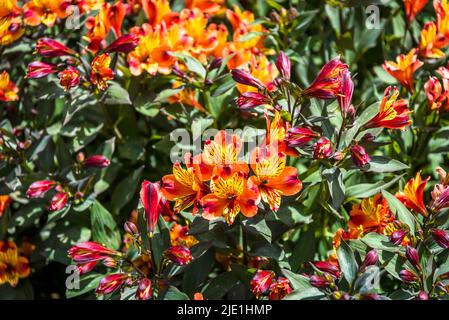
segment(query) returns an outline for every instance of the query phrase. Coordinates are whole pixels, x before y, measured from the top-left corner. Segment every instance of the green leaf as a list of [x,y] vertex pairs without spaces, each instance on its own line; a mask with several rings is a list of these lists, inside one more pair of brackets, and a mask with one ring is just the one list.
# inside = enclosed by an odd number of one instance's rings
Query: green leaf
[[134,196],[138,187],[137,181],[140,179],[144,166],[140,166],[137,170],[134,171],[119,183],[115,189],[112,195],[112,206],[114,215],[119,213],[119,212]]
[[326,296],[320,290],[314,287],[310,288],[308,288],[304,290],[296,290],[286,296],[285,296],[284,300],[318,300],[323,298]]
[[415,218],[411,212],[394,196],[390,193],[388,191],[382,190],[382,194],[383,196],[387,201],[390,209],[393,213],[398,219],[401,222],[405,224],[409,227],[410,231],[410,232],[413,236],[415,233]]
[[345,199],[345,187],[344,185],[341,171],[337,168],[327,169],[322,171],[322,176],[327,182],[328,187],[332,200],[332,208],[337,211]]
[[361,240],[364,243],[368,246],[374,249],[382,250],[396,253],[401,251],[401,247],[395,245],[390,242],[388,237],[379,233],[371,232],[364,236]]
[[293,273],[293,272],[289,270],[283,269],[282,272],[284,275],[289,281],[291,285],[294,290],[302,290],[313,287],[311,285],[308,277],[299,274]]
[[[106,275],[102,274],[94,273],[89,273],[88,275],[82,276],[78,284],[79,285],[79,289],[75,288],[66,290],[66,298],[68,299],[77,297],[95,289],[99,284],[100,280]],[[70,284],[70,278],[66,281]],[[75,281],[72,285],[76,285]],[[75,278],[74,281],[76,280]]]
[[368,165],[365,166],[362,170],[367,172],[384,173],[389,172],[393,172],[405,170],[409,168],[410,167],[406,165],[397,160],[386,158],[388,157],[378,156],[373,156],[370,161]]
[[345,278],[349,284],[353,283],[357,275],[358,266],[353,251],[347,243],[343,239],[340,246],[337,250],[337,255],[341,270]]
[[117,225],[110,212],[102,206],[100,202],[95,201],[91,208],[91,214],[92,236],[93,240],[114,249],[118,249],[121,244],[121,238],[120,233],[117,228]]
[[179,59],[184,62],[185,66],[186,65],[187,69],[195,73],[201,77],[203,79],[205,79],[206,75],[206,70],[202,64],[201,62],[189,55],[184,54],[180,53],[171,52],[170,55]]
[[380,181],[371,184],[367,183],[348,186],[346,189],[346,196],[350,198],[350,197],[359,198],[368,198],[373,196],[385,189],[389,188],[391,186],[395,185],[398,180],[402,178],[406,174],[402,174],[402,175],[394,177],[393,179],[388,182]]
[[220,299],[230,290],[238,284],[238,280],[232,272],[227,272],[220,274],[208,282],[203,288],[202,293],[205,299],[215,300]]
[[121,86],[120,84],[113,82],[107,89],[105,93],[104,103],[108,105],[132,105],[131,99],[130,99],[128,91]]
[[188,295],[180,291],[175,287],[174,286],[170,286],[164,293],[163,296],[163,300],[189,300],[189,299]]
[[272,233],[266,222],[266,220],[260,215],[255,216],[255,217],[248,219],[242,221],[242,224],[245,230],[252,234],[256,236],[260,236],[266,240],[267,242],[271,242],[272,234]]

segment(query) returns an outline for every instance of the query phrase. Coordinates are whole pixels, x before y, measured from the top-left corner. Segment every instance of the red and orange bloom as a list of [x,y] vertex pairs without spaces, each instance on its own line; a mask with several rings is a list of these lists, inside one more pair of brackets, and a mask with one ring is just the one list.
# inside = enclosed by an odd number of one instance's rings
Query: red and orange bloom
[[173,167],[173,174],[164,176],[162,179],[162,186],[161,191],[164,197],[169,201],[174,201],[174,212],[180,212],[194,205],[193,213],[198,212],[198,204],[202,196],[208,192],[207,188],[195,171],[194,167],[182,168],[180,164],[176,163]]
[[14,287],[18,284],[19,280],[28,277],[31,271],[28,258],[20,254],[16,244],[12,241],[0,241],[0,285],[7,283]]
[[18,94],[19,90],[15,83],[12,81],[10,79],[8,72],[4,71],[0,74],[0,101],[8,102],[9,101],[15,101],[19,99],[19,98]]
[[224,217],[226,221],[229,225],[233,224],[234,220],[240,212],[245,216],[249,218],[255,216],[258,210],[257,206],[260,201],[259,193],[257,188],[251,188],[247,183],[247,174],[239,171],[226,178],[217,175],[212,177],[210,188],[212,193],[205,196],[201,199],[201,205],[203,209],[202,216],[208,220]]
[[440,183],[436,184],[431,194],[432,199],[431,206],[432,210],[437,212],[444,208],[449,207],[449,177],[445,171],[441,168],[439,166],[436,170],[440,176]]
[[413,49],[406,55],[402,54],[397,57],[395,61],[387,61],[383,64],[383,68],[392,76],[403,86],[410,92],[414,92],[414,85],[413,76],[416,71],[423,65],[423,62],[418,59],[417,54],[417,49]]
[[447,38],[449,34],[449,2],[446,0],[434,0],[433,5],[434,3],[434,8],[436,12],[437,20],[436,18],[437,29],[442,41],[446,41],[445,42],[447,46],[449,39]]
[[173,246],[169,248],[164,252],[165,257],[172,262],[179,265],[185,265],[189,264],[192,260],[193,259],[191,254],[190,249],[184,246]]
[[112,274],[105,277],[100,281],[99,285],[96,290],[97,295],[104,295],[112,293],[122,286],[125,282],[130,279],[129,275],[125,273],[120,273],[116,274]]
[[8,206],[12,201],[12,198],[8,195],[0,195],[0,218],[2,217],[6,210]]
[[415,17],[425,6],[428,2],[430,0],[404,0],[405,11],[406,13],[406,17],[408,21],[409,22],[413,21]]
[[276,274],[272,271],[261,270],[257,270],[257,272],[251,281],[250,284],[251,289],[253,293],[257,298],[266,293],[267,293],[274,280]]
[[403,100],[396,101],[398,96],[399,96],[399,92],[397,88],[394,88],[392,93],[392,88],[388,87],[385,91],[383,98],[380,104],[380,112],[364,126],[367,128],[373,128],[382,127],[390,129],[398,129],[405,130],[405,126],[406,127],[411,124],[411,120],[409,118],[409,114],[412,112],[408,109],[407,102]]
[[105,90],[108,86],[107,81],[113,79],[114,77],[113,69],[109,68],[111,61],[109,54],[105,53],[99,55],[94,58],[91,64],[92,69],[90,75],[91,80],[93,84],[97,86],[101,90]]
[[194,299],[192,300],[204,300],[204,298],[202,294],[198,292],[197,291],[194,295]]
[[237,98],[236,103],[240,110],[245,110],[252,109],[259,106],[263,105],[268,104],[271,102],[270,98],[262,94],[255,92],[244,92],[241,96]]
[[351,109],[351,104],[354,88],[354,83],[351,76],[350,72],[348,70],[344,70],[341,77],[341,84],[337,98],[342,114],[346,116],[346,115],[350,113]]
[[138,287],[136,291],[136,299],[139,300],[147,300],[151,299],[152,295],[152,283],[150,279],[146,278],[141,278],[138,283]]
[[189,227],[187,226],[183,226],[175,222],[171,228],[170,231],[170,238],[172,246],[178,246],[180,245],[185,246],[189,248],[198,243],[198,240],[192,235],[188,235]]
[[429,109],[432,110],[436,110],[441,108],[441,107],[445,102],[447,98],[447,92],[443,92],[443,88],[438,78],[434,76],[431,76],[427,82],[425,83],[424,88],[426,95]]
[[426,207],[424,203],[424,190],[427,183],[430,177],[423,181],[419,171],[415,177],[410,179],[405,186],[403,192],[396,193],[396,197],[402,202],[409,208],[423,215],[423,216],[427,216],[428,214]]
[[66,206],[68,198],[68,197],[67,193],[63,192],[59,192],[53,196],[50,202],[49,208],[47,208],[51,211],[58,211],[62,209]]
[[31,184],[26,192],[26,196],[29,198],[39,198],[43,197],[46,193],[54,187],[56,186],[56,182],[55,181],[47,180],[41,180],[35,182]]
[[71,88],[75,87],[79,84],[80,80],[80,74],[78,70],[74,67],[69,65],[66,69],[58,73],[58,76],[60,80],[60,84],[64,89],[66,91],[70,91]]
[[320,99],[333,99],[337,97],[339,93],[341,85],[342,77],[344,73],[349,67],[341,61],[339,57],[333,59],[324,65],[315,79],[310,86],[303,91],[304,95]]
[[38,61],[34,61],[28,65],[28,72],[26,76],[27,78],[34,79],[41,78],[57,72],[58,72],[58,68],[55,65],[43,62]]
[[438,34],[437,25],[433,22],[427,22],[421,31],[420,37],[419,52],[420,56],[427,58],[434,58],[438,59],[446,57],[444,53],[441,49],[447,45],[445,38],[443,38]]
[[71,7],[71,1],[67,0],[30,0],[23,6],[24,16],[24,20],[26,24],[33,26],[37,26],[42,23],[51,28],[56,23],[57,19],[63,19],[67,17],[72,14],[73,10]]
[[209,14],[213,15],[222,12],[224,9],[225,1],[223,0],[186,0],[186,7],[190,9],[197,8],[206,13]]
[[111,249],[107,248],[100,244],[95,242],[82,242],[72,247],[68,251],[68,255],[72,258],[74,262],[80,264],[84,264],[94,262],[108,258],[112,258],[119,257],[121,253]]
[[328,138],[324,137],[322,137],[314,144],[314,148],[313,157],[315,159],[327,159],[331,157],[333,153],[333,147],[331,142]]
[[48,58],[64,56],[68,55],[69,56],[76,55],[76,52],[66,46],[55,40],[50,38],[42,38],[37,41],[36,46],[36,50],[41,57],[46,57]]
[[293,291],[293,289],[291,288],[289,280],[283,277],[279,277],[276,281],[271,284],[270,287],[269,299],[272,300],[281,300],[287,295]]
[[298,173],[296,168],[287,166],[285,164],[285,155],[267,146],[268,147],[256,148],[251,155],[251,167],[255,175],[249,178],[250,186],[256,186],[259,191],[262,200],[269,205],[273,211],[277,211],[280,206],[282,196],[291,196],[300,192],[302,188],[302,183],[298,178]]
[[19,39],[24,33],[25,29],[23,28],[21,15],[19,17],[20,8],[17,13],[12,9],[8,14],[8,9],[2,8],[0,3],[0,45],[3,46],[9,45]]

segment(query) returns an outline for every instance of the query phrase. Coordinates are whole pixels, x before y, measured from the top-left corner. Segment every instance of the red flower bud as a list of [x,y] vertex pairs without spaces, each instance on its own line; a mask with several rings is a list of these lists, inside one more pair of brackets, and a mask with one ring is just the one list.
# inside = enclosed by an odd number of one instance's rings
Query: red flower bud
[[288,80],[286,81],[290,80],[291,70],[291,63],[289,59],[285,54],[285,53],[281,51],[276,61],[276,66],[283,79]]
[[204,298],[202,294],[198,292],[197,291],[194,295],[194,300],[204,300]]
[[355,108],[351,108],[351,102],[353,94],[354,88],[354,84],[349,71],[344,69],[341,78],[341,84],[337,98],[341,111],[344,115],[351,115],[351,113],[355,112]]
[[359,167],[363,167],[370,162],[370,158],[368,154],[366,153],[365,148],[359,145],[355,145],[351,147],[351,153],[352,159],[355,165]]
[[47,192],[51,189],[56,185],[56,181],[46,180],[40,180],[42,181],[37,181],[31,184],[26,192],[26,196],[29,198],[40,198],[44,196],[46,192]]
[[149,181],[145,180],[142,184],[140,194],[140,199],[145,211],[147,221],[148,231],[152,233],[157,223],[160,214],[163,209],[163,198],[162,194],[160,190],[160,186],[159,182],[153,183]]
[[333,150],[332,144],[330,140],[324,137],[321,137],[314,145],[314,153],[313,155],[314,159],[326,159],[332,156]]
[[234,69],[231,71],[234,81],[235,81],[241,84],[257,88],[258,89],[264,89],[265,85],[258,79],[254,77],[249,73],[243,70],[239,69]]
[[431,229],[431,233],[433,238],[437,244],[441,247],[445,249],[448,249],[449,247],[449,234],[443,230],[435,229]]
[[402,229],[394,232],[390,235],[390,242],[391,242],[395,245],[400,245],[405,237],[407,233],[403,230]]
[[93,270],[97,263],[97,261],[93,261],[83,264],[78,264],[76,267],[79,274],[82,275],[89,272]]
[[83,163],[84,166],[89,167],[104,168],[110,165],[110,160],[105,157],[101,155],[93,155],[86,159]]
[[340,271],[338,267],[328,262],[324,261],[319,261],[317,262],[313,262],[313,264],[315,267],[316,268],[322,272],[326,273],[330,275],[335,278],[339,278],[340,276]]
[[403,281],[409,283],[415,282],[418,278],[417,277],[412,271],[404,269],[400,271],[399,275],[402,280]]
[[192,256],[189,248],[188,248],[184,246],[172,246],[165,251],[165,256],[172,262],[179,265],[185,265],[191,262],[192,260]]
[[257,107],[261,105],[268,104],[270,103],[270,99],[264,95],[261,94],[256,92],[246,92],[241,95],[241,96],[237,98],[236,102],[238,106],[241,110],[245,110],[250,109]]
[[361,269],[374,265],[378,262],[379,258],[376,250],[374,249],[372,250],[371,250],[366,254],[365,258],[361,267]]
[[55,73],[59,70],[57,68],[55,65],[37,61],[34,61],[28,65],[28,72],[26,76],[26,78],[28,78],[35,79],[44,77],[50,74]]
[[136,48],[139,42],[139,37],[133,34],[128,34],[120,37],[110,44],[105,50],[107,52],[115,52],[128,53]]
[[342,77],[343,72],[347,70],[347,65],[341,62],[339,57],[337,57],[325,64],[312,84],[303,92],[305,95],[321,99],[332,99],[338,96],[341,85]]
[[290,147],[300,147],[304,145],[314,139],[318,137],[317,133],[308,128],[302,127],[295,127],[288,130],[287,136],[285,140]]
[[132,235],[137,235],[139,233],[137,227],[134,223],[130,221],[126,221],[124,225],[124,230],[128,233]]
[[313,276],[310,276],[310,284],[315,287],[320,288],[324,288],[329,286],[329,284],[328,280],[323,277],[315,275],[311,275]]
[[111,249],[109,249],[95,242],[81,242],[74,246],[69,249],[68,252],[69,257],[71,257],[75,263],[83,264],[101,260],[110,257],[116,257],[120,255],[120,253]]
[[221,58],[215,58],[211,63],[209,66],[209,69],[210,71],[215,69],[220,68],[223,62],[223,59]]
[[72,55],[76,55],[76,52],[57,41],[49,38],[42,38],[37,41],[36,45],[36,49],[39,54],[44,57],[49,58],[63,56],[68,55],[68,56]]
[[270,300],[281,300],[287,295],[293,291],[290,285],[289,280],[283,277],[279,277],[277,281],[272,283],[269,290],[270,290],[269,297]]
[[420,266],[419,261],[419,257],[418,253],[416,249],[410,246],[407,246],[406,249],[406,257],[411,264],[416,268],[419,268]]
[[96,290],[97,295],[102,295],[109,294],[113,292],[119,288],[124,282],[128,280],[129,276],[128,274],[120,273],[116,274],[112,274],[105,277],[100,281],[99,285]]
[[49,208],[47,208],[51,211],[58,211],[64,208],[66,205],[68,198],[68,197],[67,193],[63,192],[59,192],[52,197]]
[[417,300],[429,300],[429,297],[427,293],[423,291],[420,291],[417,296],[417,298],[416,296]]
[[143,278],[139,280],[138,287],[136,293],[136,299],[139,300],[148,300],[152,298],[152,284],[150,279],[146,278]]
[[258,270],[253,278],[250,282],[250,285],[252,292],[257,298],[266,293],[269,289],[274,280],[275,275],[273,271],[259,270]]

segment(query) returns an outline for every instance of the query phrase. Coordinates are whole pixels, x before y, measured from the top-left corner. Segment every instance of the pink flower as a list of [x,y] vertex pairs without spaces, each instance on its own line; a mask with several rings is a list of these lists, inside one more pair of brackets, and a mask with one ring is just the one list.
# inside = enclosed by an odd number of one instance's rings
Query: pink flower
[[254,108],[261,105],[268,104],[270,103],[270,99],[264,95],[256,92],[246,92],[241,95],[241,96],[237,98],[236,102],[238,106],[241,110],[245,110]]
[[147,222],[148,230],[151,235],[157,223],[159,216],[163,209],[164,203],[164,199],[160,190],[160,183],[158,182],[153,183],[149,181],[145,180],[142,184],[140,194],[140,199],[145,211]]
[[55,65],[37,61],[34,61],[28,65],[28,72],[26,76],[26,78],[28,78],[35,79],[44,77],[50,74],[55,73],[59,70],[57,68]]
[[84,166],[89,167],[104,168],[110,165],[110,160],[104,156],[102,155],[93,155],[86,159],[83,163]]
[[365,148],[359,145],[355,145],[351,147],[351,153],[352,159],[355,165],[359,167],[363,167],[371,161],[369,160],[371,160],[369,156],[366,152]]
[[47,192],[51,189],[56,185],[56,181],[46,180],[40,180],[42,181],[37,181],[31,184],[28,189],[25,195],[29,198],[40,198],[44,196],[46,192]]
[[63,192],[58,192],[57,194],[53,196],[50,202],[50,205],[48,209],[51,211],[58,211],[64,208],[66,205],[68,198],[68,197],[67,193]]
[[258,270],[253,278],[250,283],[250,286],[253,293],[257,298],[262,295],[266,293],[269,289],[274,280],[275,275],[273,271],[259,270]]
[[312,130],[308,128],[304,127],[295,127],[288,130],[287,136],[285,139],[289,147],[300,147],[304,145],[314,139],[318,137],[318,134]]
[[147,300],[151,299],[152,295],[152,284],[150,279],[146,278],[141,278],[138,283],[138,287],[136,291],[136,299],[139,300]]
[[128,274],[123,273],[120,273],[116,274],[112,274],[105,277],[100,281],[99,285],[96,290],[97,295],[102,295],[109,294],[113,292],[119,288],[123,283],[128,280],[129,276]]
[[63,56],[68,55],[76,55],[76,52],[57,41],[49,38],[42,38],[37,41],[36,48],[37,52],[42,56],[48,58]]
[[333,149],[332,144],[330,140],[324,137],[322,137],[315,143],[314,148],[314,153],[313,155],[314,159],[326,159],[330,157],[333,153]]
[[116,257],[120,255],[120,253],[114,250],[105,247],[98,243],[94,242],[82,242],[72,247],[68,251],[68,255],[72,258],[75,263],[84,264],[92,262],[97,261],[110,257]]

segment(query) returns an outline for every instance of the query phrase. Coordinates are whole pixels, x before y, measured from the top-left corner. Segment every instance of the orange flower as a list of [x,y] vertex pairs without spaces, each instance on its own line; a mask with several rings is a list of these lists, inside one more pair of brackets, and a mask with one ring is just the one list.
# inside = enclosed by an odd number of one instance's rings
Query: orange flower
[[383,64],[383,68],[391,75],[402,85],[410,92],[414,92],[413,76],[416,70],[420,68],[424,63],[417,58],[417,49],[413,49],[406,55],[402,54],[397,57],[395,61],[387,61]]
[[31,0],[23,5],[24,16],[24,20],[26,24],[33,26],[37,26],[42,23],[49,27],[53,26],[58,18],[63,19],[71,15],[73,11],[71,7],[71,0]]
[[449,34],[449,4],[448,0],[434,0],[434,10],[435,8],[437,18],[436,21],[438,33],[443,37],[446,37],[446,41],[448,41],[447,37]]
[[273,146],[276,145],[278,152],[281,152],[287,155],[295,157],[299,155],[295,148],[289,147],[286,139],[288,131],[290,128],[290,123],[282,119],[280,112],[276,111],[275,110],[273,119],[271,120],[266,111],[264,115],[266,120],[266,139],[264,143],[267,147],[269,145]]
[[282,196],[291,196],[297,194],[302,188],[302,184],[298,177],[297,168],[285,166],[285,154],[279,153],[269,146],[261,148],[256,148],[251,155],[251,167],[256,176],[249,177],[250,185],[257,186],[263,201],[267,203],[273,211],[277,211],[280,206]]
[[158,24],[162,21],[165,16],[171,12],[170,4],[168,0],[142,0],[142,6],[145,13],[151,25],[154,26]]
[[223,12],[224,6],[224,0],[186,0],[186,7],[190,9],[195,8],[197,8],[204,12],[208,14],[215,14]]
[[441,38],[438,33],[436,24],[433,22],[427,22],[421,31],[419,48],[419,52],[420,56],[427,58],[444,58],[445,56],[444,52],[439,50],[447,44],[441,42]]
[[391,93],[391,87],[388,87],[385,91],[383,98],[380,104],[380,110],[378,114],[368,122],[365,126],[367,128],[373,128],[382,127],[392,129],[399,129],[404,130],[406,126],[411,125],[411,120],[409,120],[409,115],[411,112],[408,108],[405,100],[396,101],[399,94],[399,90],[395,87],[393,90],[393,93]]
[[109,68],[111,60],[109,54],[105,53],[100,55],[99,55],[94,58],[91,64],[91,68],[92,68],[90,76],[92,83],[97,86],[100,90],[104,90],[108,87],[107,80],[113,80],[114,76],[113,70]]
[[0,3],[0,45],[4,46],[9,44],[15,41],[21,37],[24,33],[24,29],[22,25],[21,10],[17,5],[17,0],[6,0],[1,2]]
[[170,231],[171,246],[185,246],[190,248],[191,247],[197,243],[198,243],[198,241],[194,236],[190,235],[188,235],[189,227],[187,226],[183,226],[175,222],[171,228]]
[[424,8],[428,1],[429,0],[404,0],[404,4],[406,13],[407,20],[410,22],[414,19],[417,14]]
[[205,219],[215,219],[223,216],[229,225],[233,224],[237,216],[240,212],[245,216],[249,218],[255,216],[258,210],[257,206],[260,201],[260,197],[257,188],[253,188],[247,184],[247,174],[241,172],[237,172],[228,178],[224,178],[220,176],[213,176],[211,182],[211,189],[212,193],[207,195],[201,199],[201,203],[203,210],[202,214]]
[[18,95],[19,90],[15,83],[10,80],[9,75],[6,71],[3,71],[0,75],[0,101],[5,101],[5,102],[18,100],[19,96]]
[[196,213],[198,210],[198,205],[199,201],[204,194],[208,192],[207,187],[202,183],[200,179],[195,173],[193,166],[184,170],[178,162],[173,167],[173,174],[164,176],[162,179],[162,185],[161,192],[166,199],[170,201],[175,201],[174,208],[174,212],[179,212],[188,208],[194,206],[193,212]]
[[25,257],[19,254],[18,249],[15,243],[11,241],[0,241],[0,285],[7,283],[14,287],[18,284],[19,279],[27,277],[31,272],[28,259]]
[[424,191],[426,184],[430,177],[423,181],[419,171],[415,177],[410,179],[405,186],[403,192],[396,193],[396,197],[406,206],[411,209],[423,215],[423,216],[427,216],[428,214],[426,207],[424,203]]
[[2,217],[6,210],[6,209],[10,202],[11,204],[12,198],[8,195],[0,195],[0,218]]

